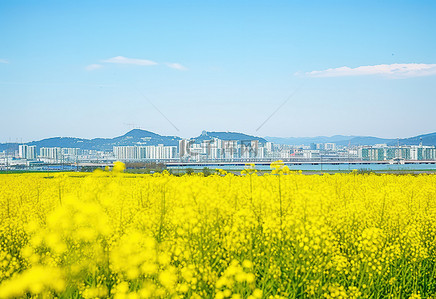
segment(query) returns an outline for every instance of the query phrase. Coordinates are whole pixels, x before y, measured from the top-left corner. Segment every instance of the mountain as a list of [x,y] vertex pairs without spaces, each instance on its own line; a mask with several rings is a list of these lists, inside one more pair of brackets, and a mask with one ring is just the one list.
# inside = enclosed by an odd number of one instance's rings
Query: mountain
[[[418,145],[422,142],[423,145],[432,146],[436,146],[436,132],[434,133],[420,135],[413,137],[401,139],[399,141],[400,145]],[[396,145],[398,144],[398,140],[397,141],[396,139],[391,142],[387,144],[389,145]]]
[[288,138],[274,137],[264,137],[269,141],[280,144],[295,145],[309,145],[313,143],[335,143],[339,145],[371,145],[388,143],[393,141],[395,139],[385,139],[376,137],[362,136],[351,136],[339,135],[335,135],[330,137],[325,136],[309,137],[292,137]]
[[[87,139],[67,137],[59,137],[49,138],[38,141],[35,141],[24,143],[28,145],[35,145],[38,149],[42,147],[52,147],[77,148],[89,150],[102,150],[111,151],[114,146],[125,145],[155,145],[162,144],[166,146],[178,146],[178,141],[182,138],[174,136],[164,136],[144,130],[134,129],[121,136],[113,138],[101,138]],[[18,143],[11,143],[7,144],[0,144],[0,151],[11,151],[18,150]]]
[[20,144],[21,143],[0,143],[0,152],[2,152],[4,151],[9,153],[15,151],[16,149],[17,151]]
[[195,138],[194,138],[196,142],[200,142],[206,140],[210,140],[213,138],[217,138],[223,140],[229,140],[248,141],[257,140],[261,143],[265,143],[268,141],[262,137],[258,137],[236,132],[213,132],[203,131],[201,135]]
[[354,137],[349,140],[341,141],[342,142],[337,142],[337,144],[346,146],[349,145],[368,145],[383,144],[387,144],[393,141],[395,139],[388,139],[375,137],[367,136],[357,136],[355,137]]
[[[100,138],[88,139],[69,137],[57,137],[24,143],[28,145],[35,145],[38,149],[42,147],[53,147],[76,148],[91,150],[102,150],[111,151],[114,146],[139,145],[155,145],[162,144],[166,146],[178,146],[178,143],[181,138],[176,136],[164,136],[149,131],[138,129],[134,129],[121,136],[113,138]],[[309,145],[312,143],[335,143],[339,145],[372,145],[379,144],[398,145],[398,139],[388,139],[366,136],[358,136],[336,135],[329,137],[325,136],[309,137],[292,137],[288,138],[274,137],[258,137],[236,132],[215,132],[203,131],[201,135],[195,138],[196,142],[217,138],[223,140],[236,140],[241,141],[258,140],[261,144],[270,141],[278,144],[299,145]],[[436,146],[436,131],[435,133],[425,134],[399,140],[401,145],[418,145],[422,141],[423,145]],[[4,151],[11,152],[18,150],[19,143],[0,143],[0,152]]]
[[[24,143],[28,145],[35,145],[38,149],[42,147],[78,148],[88,150],[100,150],[111,151],[114,146],[152,145],[162,144],[166,146],[178,146],[179,141],[182,138],[175,136],[163,136],[149,131],[138,129],[134,129],[121,136],[113,138],[100,138],[88,139],[68,137],[56,137]],[[230,132],[208,132],[204,131],[201,135],[194,139],[198,142],[205,140],[209,140],[213,138],[218,138],[224,140],[258,140],[262,143],[267,142],[264,138],[247,135],[242,133]],[[0,151],[5,151],[12,152],[18,150],[19,143],[9,143],[7,144],[0,144]]]
[[[336,135],[329,137],[324,136],[310,137],[292,137],[288,138],[274,137],[264,137],[269,141],[280,144],[297,145],[309,145],[312,143],[334,143],[345,146],[350,145],[366,145],[385,144],[394,146],[398,144],[398,139],[392,139],[382,138],[367,136],[353,136]],[[436,133],[432,133],[408,138],[401,139],[399,140],[401,145],[418,145],[422,141],[423,145],[432,145],[436,146]]]
[[287,138],[277,137],[265,137],[266,140],[279,144],[296,145],[309,145],[312,143],[332,143],[347,142],[352,139],[356,137],[356,136],[335,135],[330,137],[325,136],[309,137],[291,137]]
[[138,129],[134,129],[122,136],[110,139],[97,138],[92,140],[99,142],[100,148],[107,150],[112,150],[112,146],[131,145],[155,145],[162,144],[166,146],[178,146],[178,143],[181,138],[176,136],[165,136],[154,133],[149,131]]

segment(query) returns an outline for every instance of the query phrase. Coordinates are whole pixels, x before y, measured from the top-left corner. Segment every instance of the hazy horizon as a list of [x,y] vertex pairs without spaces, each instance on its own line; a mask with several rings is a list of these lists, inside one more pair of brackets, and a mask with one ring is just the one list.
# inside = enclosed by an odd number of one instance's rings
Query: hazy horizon
[[[341,134],[327,135],[305,136],[265,136],[253,134],[249,134],[245,132],[229,131],[207,131],[210,132],[226,132],[241,133],[257,137],[266,138],[279,138],[283,139],[294,138],[319,138],[323,137],[330,138],[335,136],[354,137],[372,137],[384,139],[391,139],[415,137],[419,135],[424,135],[434,133],[436,132],[431,132],[419,134],[411,136],[407,136],[401,137],[403,136],[391,137],[378,136],[364,135],[347,135]],[[110,136],[96,136],[92,137],[72,136],[50,136],[44,137],[37,139],[31,140],[27,140],[16,138],[14,140],[0,141],[0,143],[27,143],[41,140],[45,139],[62,137],[65,138],[93,139],[98,138],[113,138],[121,136],[126,134],[134,129],[130,129],[118,135]],[[190,136],[183,136],[175,134],[161,134],[157,132],[151,131],[153,133],[164,136],[174,136],[184,138],[193,138],[197,137],[201,135],[203,130],[198,132],[200,133]],[[150,131],[143,128],[134,128],[137,129],[143,130]]]

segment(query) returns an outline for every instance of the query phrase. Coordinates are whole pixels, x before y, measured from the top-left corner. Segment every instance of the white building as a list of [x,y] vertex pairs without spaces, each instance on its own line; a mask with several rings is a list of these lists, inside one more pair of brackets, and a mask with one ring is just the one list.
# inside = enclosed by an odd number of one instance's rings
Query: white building
[[336,144],[334,143],[325,143],[324,145],[324,149],[328,151],[335,151],[336,149]]
[[234,140],[222,140],[223,148],[224,159],[236,159],[239,157],[238,150],[238,142]]
[[19,157],[23,159],[33,160],[36,159],[36,146],[20,145],[19,146]]
[[62,149],[59,147],[41,147],[40,150],[39,158],[48,162],[53,162],[57,163],[62,161],[63,158],[62,153]]
[[282,159],[287,159],[291,157],[291,153],[290,150],[284,149],[279,152],[281,160]]
[[319,159],[320,157],[320,151],[318,150],[303,150],[302,152],[303,158],[310,159]]
[[64,155],[73,156],[77,156],[81,154],[81,150],[78,148],[62,148],[62,154]]
[[264,147],[259,147],[258,149],[256,158],[258,159],[262,159],[265,158],[266,154],[266,148]]
[[257,158],[258,154],[259,145],[259,141],[257,140],[253,140],[248,142],[243,142],[242,141],[240,150],[241,152],[241,158],[248,159],[253,159]]
[[188,150],[189,142],[189,141],[185,139],[183,139],[179,141],[179,155],[181,159],[188,157],[189,153],[189,148]]
[[115,146],[113,149],[114,154],[116,159],[121,160],[139,160],[139,158],[138,154],[139,150],[137,146]]
[[157,146],[115,146],[113,149],[114,154],[116,159],[120,160],[129,161],[154,160],[164,160],[175,159],[177,156],[177,146],[165,146],[161,144]]
[[413,160],[436,160],[436,148],[433,146],[426,146],[420,145],[418,146],[411,146],[410,149],[410,159]]

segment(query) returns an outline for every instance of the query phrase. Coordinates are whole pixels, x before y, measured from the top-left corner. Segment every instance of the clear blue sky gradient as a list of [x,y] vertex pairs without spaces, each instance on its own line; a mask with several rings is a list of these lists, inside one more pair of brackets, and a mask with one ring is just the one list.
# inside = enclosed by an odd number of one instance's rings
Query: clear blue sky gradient
[[[311,136],[340,134],[388,137],[405,137],[436,131],[436,75],[396,78],[381,75],[349,76],[325,78],[309,77],[304,73],[332,68],[401,63],[436,64],[436,1],[23,1],[0,1],[0,141],[27,141],[56,136],[92,137],[114,137],[125,133],[131,123],[160,134],[187,137],[199,135],[202,130],[219,131],[237,131],[260,136]],[[102,62],[116,56],[155,61],[157,65],[145,66]],[[298,87],[296,94],[260,128],[256,130]],[[178,63],[188,69],[180,70],[168,67],[165,63]],[[97,70],[86,70],[92,64],[102,65]],[[176,126],[178,131],[162,116],[160,111]],[[139,89],[148,99],[141,96]]]

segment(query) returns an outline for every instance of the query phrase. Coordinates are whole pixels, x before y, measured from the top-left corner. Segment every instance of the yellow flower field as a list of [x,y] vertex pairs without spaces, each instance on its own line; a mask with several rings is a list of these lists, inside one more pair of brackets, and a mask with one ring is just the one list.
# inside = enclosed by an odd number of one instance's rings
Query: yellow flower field
[[272,165],[276,168],[271,174],[259,176],[250,169],[239,176],[222,172],[206,177],[198,175],[173,176],[168,174],[136,175],[123,173],[119,163],[113,172],[9,174],[0,176],[0,298],[28,297],[97,298],[387,298],[436,298],[436,175],[383,175],[365,174],[305,175],[290,172],[279,164]]

